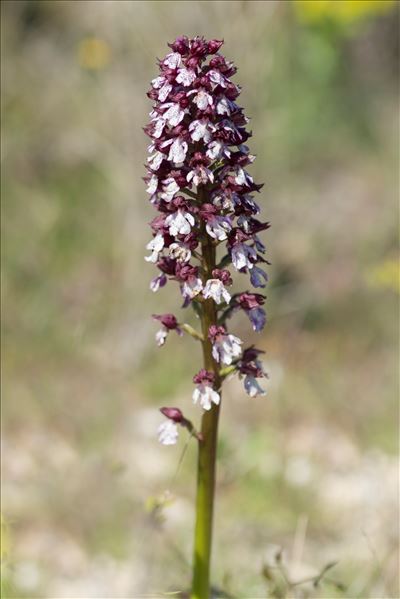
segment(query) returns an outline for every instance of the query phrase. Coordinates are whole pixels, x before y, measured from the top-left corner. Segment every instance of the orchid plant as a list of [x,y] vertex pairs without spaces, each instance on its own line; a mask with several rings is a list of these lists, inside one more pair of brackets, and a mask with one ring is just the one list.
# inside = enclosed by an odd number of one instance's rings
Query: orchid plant
[[268,277],[259,264],[268,263],[264,256],[266,249],[258,235],[270,225],[256,218],[261,209],[252,196],[263,187],[255,183],[245,168],[255,160],[245,143],[252,134],[246,130],[248,119],[236,101],[241,88],[230,80],[237,68],[219,52],[223,42],[196,37],[192,39],[182,36],[169,45],[172,50],[159,62],[160,74],[152,82],[148,96],[154,103],[150,116],[152,121],[143,129],[151,139],[145,180],[151,203],[160,212],[151,223],[153,237],[146,247],[150,253],[145,259],[157,266],[159,273],[151,282],[150,289],[155,292],[170,281],[178,282],[183,301],[183,308],[192,307],[201,323],[201,332],[171,314],[152,315],[162,326],[156,334],[157,345],[164,346],[170,331],[191,335],[202,344],[203,366],[194,376],[193,402],[202,410],[201,426],[198,432],[178,407],[165,407],[160,410],[165,418],[158,429],[159,441],[165,445],[176,444],[180,428],[186,428],[198,443],[198,463],[192,599],[210,599],[210,566],[218,420],[221,402],[221,386],[227,376],[236,373],[243,379],[245,392],[252,397],[265,394],[258,380],[266,375],[260,361],[262,351],[252,346],[244,349],[242,340],[227,331],[227,322],[235,311],[243,310],[249,318],[254,331],[260,332],[265,325],[264,294],[251,292],[233,293],[227,289],[233,284],[230,265],[238,272],[249,276],[251,285],[256,288],[264,288]]

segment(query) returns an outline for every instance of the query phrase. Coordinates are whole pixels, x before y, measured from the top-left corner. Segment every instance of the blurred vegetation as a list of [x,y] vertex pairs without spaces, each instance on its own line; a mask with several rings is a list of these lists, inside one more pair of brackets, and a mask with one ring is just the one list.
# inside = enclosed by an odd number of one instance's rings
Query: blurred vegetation
[[[190,384],[201,355],[190,340],[169,339],[164,351],[156,350],[151,312],[176,311],[178,296],[172,286],[153,295],[147,287],[154,273],[142,260],[152,214],[141,180],[147,143],[142,131],[151,105],[144,94],[157,69],[154,59],[166,53],[166,43],[182,33],[225,39],[224,53],[237,64],[242,103],[252,120],[255,180],[267,180],[262,197],[263,212],[273,225],[266,237],[271,263],[268,296],[269,324],[262,339],[250,334],[247,320],[238,316],[233,323],[240,336],[265,348],[270,380],[267,399],[250,401],[234,379],[227,385],[221,430],[215,557],[215,585],[233,597],[397,598],[397,444],[399,263],[398,246],[398,3],[384,0],[296,0],[292,2],[134,2],[5,0],[2,4],[2,179],[3,509],[7,530],[3,596],[17,599],[163,596],[163,592],[186,589],[190,577],[195,455],[190,444],[178,469],[183,445],[170,451],[157,445],[155,434],[160,404],[178,405],[196,419],[199,413],[190,403]],[[337,565],[315,586],[315,579],[331,561]],[[275,568],[281,546],[284,574]]]

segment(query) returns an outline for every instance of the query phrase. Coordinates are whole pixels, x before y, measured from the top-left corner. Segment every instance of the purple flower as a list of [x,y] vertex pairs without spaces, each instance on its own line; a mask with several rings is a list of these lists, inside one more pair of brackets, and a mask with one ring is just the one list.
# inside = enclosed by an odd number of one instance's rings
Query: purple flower
[[211,237],[220,241],[226,240],[229,232],[232,228],[230,217],[218,215],[217,212],[218,212],[215,206],[211,204],[204,204],[200,210],[199,213],[201,217],[206,223],[206,231]]
[[224,142],[217,139],[212,141],[208,144],[208,148],[206,154],[211,160],[216,160],[225,157],[229,158],[231,154],[230,150]]
[[206,230],[210,236],[220,241],[227,239],[227,233],[232,229],[231,222],[229,217],[221,216],[211,216],[208,220],[206,226]]
[[177,184],[174,178],[170,177],[168,177],[162,181],[162,189],[161,198],[167,200],[165,201],[169,201],[172,200],[175,195],[180,189],[180,188]]
[[157,179],[156,175],[152,175],[149,180],[148,182],[148,186],[146,190],[150,195],[152,195],[156,192],[158,185],[158,177]]
[[236,269],[236,270],[240,271],[247,268],[252,270],[254,264],[257,260],[257,253],[254,248],[241,242],[237,242],[232,246],[231,251],[231,255],[232,263]]
[[152,171],[157,171],[160,167],[162,163],[162,161],[167,157],[163,153],[157,150],[150,156],[147,160],[149,167]]
[[257,380],[259,378],[268,377],[264,370],[262,364],[258,358],[258,356],[264,352],[253,347],[249,347],[244,351],[240,361],[238,363],[238,370],[241,375],[244,375],[244,387],[246,392],[250,397],[254,397],[258,395],[265,395],[265,391],[262,389]]
[[178,210],[178,211],[166,217],[165,223],[169,228],[169,232],[172,237],[179,235],[186,235],[190,233],[192,227],[194,226],[195,222],[194,218],[192,214],[183,212],[182,210]]
[[225,302],[229,304],[231,297],[229,293],[225,288],[221,280],[217,279],[207,279],[206,283],[202,292],[205,299],[211,298],[218,304]]
[[197,152],[193,157],[191,161],[192,170],[190,170],[186,178],[188,182],[193,182],[193,184],[197,186],[201,185],[205,185],[210,182],[213,183],[214,181],[214,175],[212,171],[208,168],[210,161],[208,157],[204,155],[199,152]]
[[182,289],[182,293],[183,297],[187,298],[192,299],[198,295],[203,289],[203,285],[201,279],[195,276],[190,276],[183,284]]
[[253,329],[257,332],[261,331],[264,327],[266,322],[266,316],[265,311],[261,307],[265,301],[265,296],[259,294],[243,293],[236,297],[236,302],[239,307],[245,311],[249,318],[253,326]]
[[176,82],[178,83],[182,83],[183,86],[187,87],[191,85],[195,80],[196,78],[196,74],[193,70],[185,68],[181,68],[180,70],[179,68],[178,74],[176,78]]
[[183,163],[187,154],[188,146],[187,142],[178,136],[171,144],[167,143],[162,146],[163,147],[170,145],[169,152],[167,160],[168,160],[175,165],[179,165]]
[[196,120],[192,121],[189,126],[189,131],[191,135],[191,139],[196,142],[203,140],[204,143],[208,143],[211,139],[212,135],[211,135],[215,128],[208,120],[203,118],[204,119]]
[[169,254],[172,259],[176,260],[181,263],[185,263],[191,260],[191,251],[188,246],[181,242],[175,242],[170,245],[168,249],[169,250]]
[[175,407],[164,407],[159,410],[167,419],[167,421],[161,424],[158,428],[158,437],[160,442],[165,445],[172,445],[176,443],[178,438],[178,425],[188,430],[190,434],[197,438],[199,441],[203,439],[202,434],[196,431],[191,421],[185,418],[181,410]]
[[231,334],[227,334],[226,329],[222,326],[210,325],[208,336],[213,345],[212,354],[216,362],[223,363],[227,365],[231,365],[232,361],[240,356],[242,352],[241,346],[242,342],[239,338]]
[[199,90],[194,90],[187,95],[195,94],[193,97],[193,101],[197,106],[199,110],[204,111],[209,107],[213,105],[213,97],[204,89],[200,88]]
[[198,275],[198,268],[186,263],[179,263],[179,261],[176,265],[175,274],[177,280],[181,282],[181,291],[184,298],[191,300],[202,291],[203,287],[202,281]]
[[152,255],[145,257],[146,261],[155,263],[158,261],[160,252],[161,252],[164,246],[164,237],[162,234],[158,234],[146,245],[146,249],[152,250]]
[[181,64],[182,60],[180,54],[178,53],[173,52],[173,53],[168,54],[162,62],[163,65],[168,67],[171,69],[175,69]]
[[161,329],[156,333],[156,337],[157,345],[160,346],[164,345],[166,339],[170,330],[175,330],[179,335],[183,334],[181,329],[179,328],[178,323],[176,317],[172,314],[168,313],[166,314],[158,315],[154,314],[152,315],[153,319],[160,321],[162,325]]
[[217,405],[220,403],[220,395],[213,388],[215,381],[215,376],[212,372],[202,369],[193,377],[193,382],[197,384],[192,396],[193,403],[199,403],[203,409],[207,411],[211,409],[213,403]]

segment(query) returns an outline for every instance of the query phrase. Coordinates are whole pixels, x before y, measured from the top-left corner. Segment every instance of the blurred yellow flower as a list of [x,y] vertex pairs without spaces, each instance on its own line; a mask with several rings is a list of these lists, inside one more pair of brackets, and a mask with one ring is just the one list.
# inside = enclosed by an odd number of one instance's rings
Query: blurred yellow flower
[[330,18],[343,23],[349,23],[370,16],[386,12],[392,8],[395,4],[395,0],[295,0],[294,4],[299,17],[304,21],[318,21],[326,18]]
[[366,281],[371,287],[378,288],[390,289],[400,294],[400,260],[391,259],[387,259],[370,270],[366,275]]
[[87,37],[81,41],[78,47],[78,60],[81,67],[91,70],[100,70],[105,68],[110,63],[111,57],[111,49],[108,43],[102,39],[94,37]]

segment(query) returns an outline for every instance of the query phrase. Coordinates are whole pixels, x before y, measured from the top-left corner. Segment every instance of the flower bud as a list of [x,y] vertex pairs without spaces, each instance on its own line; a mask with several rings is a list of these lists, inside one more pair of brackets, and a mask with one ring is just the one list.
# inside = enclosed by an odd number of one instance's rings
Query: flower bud
[[223,40],[219,40],[213,39],[214,40],[210,40],[207,45],[208,53],[211,54],[215,54],[220,48],[223,44],[224,43]]
[[160,408],[160,412],[166,417],[176,423],[181,424],[184,419],[183,415],[180,409],[179,408],[171,407],[162,407],[164,408]]
[[187,37],[185,36],[180,36],[172,43],[167,45],[175,52],[177,52],[182,55],[188,54],[187,53],[189,49],[189,41]]
[[176,318],[173,314],[167,313],[168,314],[158,315],[154,314],[152,315],[153,319],[158,320],[169,330],[172,330],[177,328],[178,327],[178,323]]

